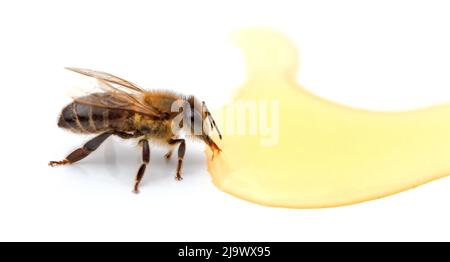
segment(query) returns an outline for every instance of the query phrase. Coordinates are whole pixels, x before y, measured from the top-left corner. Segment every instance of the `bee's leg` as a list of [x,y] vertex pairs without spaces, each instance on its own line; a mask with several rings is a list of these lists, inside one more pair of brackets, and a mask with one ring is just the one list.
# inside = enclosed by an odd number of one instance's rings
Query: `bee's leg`
[[115,136],[116,135],[121,138],[123,139],[127,139],[134,138],[134,135],[129,133],[123,132],[115,132]]
[[173,150],[171,149],[164,155],[164,156],[168,161],[171,157]]
[[139,131],[137,131],[133,133],[129,133],[117,131],[116,131],[113,133],[123,139],[125,139],[136,138],[142,136],[142,132],[141,134]]
[[67,156],[64,160],[60,161],[50,161],[48,165],[52,166],[70,164],[77,162],[86,157],[91,153],[97,149],[106,139],[114,133],[114,131],[107,131],[93,138],[84,144],[83,147],[77,149]]
[[140,167],[137,174],[135,179],[135,183],[133,192],[135,193],[139,193],[139,185],[143,177],[146,167],[149,162],[150,158],[150,150],[148,140],[144,139],[143,139],[138,142],[141,144],[142,144],[143,151],[142,152],[142,158],[143,162]]
[[185,145],[185,139],[172,139],[167,143],[171,144],[180,143],[179,147],[178,148],[178,158],[177,171],[175,179],[179,181],[182,180],[181,171],[183,160],[185,153],[186,146]]

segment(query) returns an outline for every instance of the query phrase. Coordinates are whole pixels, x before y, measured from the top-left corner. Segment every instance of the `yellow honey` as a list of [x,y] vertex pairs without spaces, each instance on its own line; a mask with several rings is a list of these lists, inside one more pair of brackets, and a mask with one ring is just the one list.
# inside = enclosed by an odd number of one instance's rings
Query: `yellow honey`
[[[406,112],[377,112],[353,108],[318,97],[300,86],[295,80],[297,68],[297,51],[293,44],[282,34],[266,29],[247,29],[234,36],[244,52],[248,74],[246,82],[238,89],[233,98],[233,102],[212,113],[226,130],[230,123],[236,124],[237,112],[228,112],[237,106],[234,102],[266,105],[267,123],[272,124],[273,137],[267,141],[269,136],[258,130],[249,130],[245,133],[225,132],[223,140],[214,137],[223,151],[212,160],[210,149],[205,150],[208,160],[208,169],[216,186],[221,190],[243,199],[268,206],[295,208],[320,208],[347,205],[391,195],[417,186],[449,174],[450,170],[450,103]],[[248,117],[244,119],[250,127],[253,118]],[[261,118],[261,108],[257,106],[257,118]]]

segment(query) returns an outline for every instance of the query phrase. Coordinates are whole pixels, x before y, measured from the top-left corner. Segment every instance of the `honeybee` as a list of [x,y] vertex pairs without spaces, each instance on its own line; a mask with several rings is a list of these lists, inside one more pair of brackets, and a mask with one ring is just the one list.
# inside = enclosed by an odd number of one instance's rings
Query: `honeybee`
[[73,98],[73,102],[63,108],[58,120],[58,126],[76,133],[91,134],[98,134],[96,136],[74,151],[61,161],[50,161],[48,165],[53,166],[72,164],[81,160],[93,152],[111,135],[115,135],[123,139],[137,139],[142,147],[142,163],[135,178],[133,192],[139,193],[139,186],[150,158],[150,150],[149,141],[162,143],[171,147],[165,157],[170,160],[173,146],[178,145],[178,160],[175,179],[182,180],[181,171],[186,148],[185,140],[179,136],[184,132],[188,136],[201,140],[209,146],[213,153],[218,153],[222,151],[208,134],[209,128],[217,130],[220,140],[222,136],[211,114],[206,107],[205,102],[201,102],[192,95],[188,96],[169,91],[156,90],[148,91],[126,80],[104,72],[78,68],[65,68],[96,79],[99,84],[100,91]]

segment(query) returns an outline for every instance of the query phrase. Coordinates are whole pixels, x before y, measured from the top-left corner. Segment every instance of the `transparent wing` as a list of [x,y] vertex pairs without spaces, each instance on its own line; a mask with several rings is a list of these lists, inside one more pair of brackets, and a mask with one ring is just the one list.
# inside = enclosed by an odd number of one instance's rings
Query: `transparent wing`
[[83,104],[105,108],[127,110],[136,112],[159,119],[165,116],[159,110],[150,105],[145,104],[142,100],[143,95],[146,93],[143,89],[128,81],[105,72],[95,71],[94,70],[68,67],[66,69],[97,79],[98,85],[103,92],[99,92],[77,97],[73,97],[74,101]]
[[143,89],[136,85],[126,80],[105,72],[97,71],[89,69],[76,68],[72,67],[66,67],[66,69],[74,72],[78,73],[104,81],[109,83],[116,84],[126,89],[131,90],[135,92],[142,93],[146,93]]

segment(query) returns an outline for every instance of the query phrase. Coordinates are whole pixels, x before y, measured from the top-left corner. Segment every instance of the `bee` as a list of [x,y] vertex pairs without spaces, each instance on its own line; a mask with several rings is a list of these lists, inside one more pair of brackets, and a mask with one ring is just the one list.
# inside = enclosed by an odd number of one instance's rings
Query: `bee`
[[[165,157],[170,159],[174,147],[178,145],[178,159],[175,177],[178,181],[182,180],[181,171],[186,148],[185,139],[179,136],[184,132],[187,136],[203,141],[213,151],[213,158],[215,152],[219,153],[221,150],[208,134],[208,121],[211,129],[216,129],[221,140],[222,136],[211,114],[208,110],[204,101],[200,101],[192,95],[188,96],[170,91],[158,90],[146,90],[126,80],[104,72],[78,68],[65,68],[67,69],[96,79],[99,84],[100,91],[73,98],[72,102],[63,108],[57,123],[59,127],[77,133],[97,135],[82,146],[71,153],[64,159],[60,161],[50,161],[48,165],[53,166],[72,164],[85,158],[93,152],[108,138],[114,135],[124,139],[137,139],[142,147],[142,162],[135,178],[133,192],[138,193],[140,183],[144,175],[145,170],[150,160],[150,150],[149,141],[169,146],[169,150]],[[186,106],[180,107],[173,106],[178,103]]]

